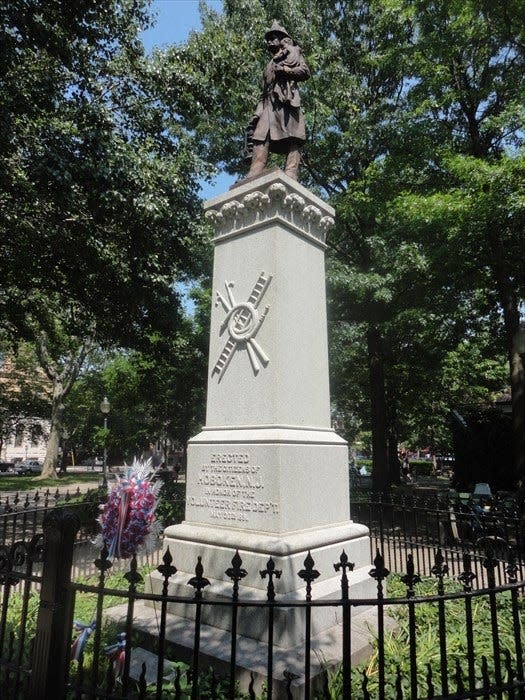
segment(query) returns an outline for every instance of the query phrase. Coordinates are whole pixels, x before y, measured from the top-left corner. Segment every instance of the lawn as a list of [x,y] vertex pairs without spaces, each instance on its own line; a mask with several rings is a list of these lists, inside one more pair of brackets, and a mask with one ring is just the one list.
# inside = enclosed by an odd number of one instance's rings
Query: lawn
[[62,476],[58,479],[39,479],[33,476],[28,476],[8,475],[2,474],[0,477],[0,493],[13,492],[19,492],[34,489],[44,490],[48,489],[52,492],[58,487],[69,487],[69,491],[74,491],[76,487],[88,483],[96,487],[101,479],[101,474],[92,471],[86,472],[76,472]]

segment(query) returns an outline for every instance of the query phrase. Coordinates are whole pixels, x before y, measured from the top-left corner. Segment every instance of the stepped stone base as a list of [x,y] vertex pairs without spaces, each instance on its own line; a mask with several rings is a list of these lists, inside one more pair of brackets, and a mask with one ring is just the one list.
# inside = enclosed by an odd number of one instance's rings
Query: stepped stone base
[[[374,581],[368,576],[370,558],[368,530],[364,525],[350,523],[276,537],[252,533],[240,533],[235,530],[183,524],[167,528],[165,535],[165,548],[169,548],[178,572],[169,579],[168,595],[189,597],[193,590],[187,583],[194,575],[198,556],[204,569],[203,574],[211,584],[203,590],[203,599],[232,601],[232,582],[225,572],[231,566],[237,544],[243,567],[247,573],[240,586],[240,600],[265,601],[268,579],[262,577],[260,572],[265,569],[270,556],[281,575],[272,579],[279,603],[304,601],[306,596],[305,581],[297,575],[305,566],[306,555],[310,552],[319,575],[313,585],[312,595],[316,599],[341,599],[341,575],[335,573],[334,564],[339,562],[343,549],[355,567],[348,575],[350,596],[354,598],[374,597]],[[303,614],[299,608],[275,609],[274,638],[282,648],[291,648],[304,643]],[[239,608],[238,633],[256,640],[267,641],[268,629],[266,608]],[[230,629],[231,617],[222,605],[204,605],[202,609],[203,623],[226,631]],[[312,633],[317,634],[338,624],[337,609],[327,606],[315,610],[312,619]],[[170,614],[190,620],[194,620],[195,608],[192,604],[170,603],[168,607]],[[154,571],[149,578],[150,592],[162,593],[162,576]]]
[[[285,649],[275,644],[273,658],[273,683],[274,697],[278,699],[289,697],[286,688],[288,678],[293,677],[290,688],[291,697],[295,699],[304,698],[304,645]],[[237,636],[237,666],[236,677],[241,691],[246,692],[253,678],[253,690],[259,694],[266,679],[268,648],[266,644],[248,637]],[[340,663],[342,655],[342,627],[339,623],[312,637],[311,642],[311,692],[322,689],[324,672]],[[213,666],[217,674],[227,678],[229,673],[231,633],[203,624],[201,631],[199,666],[204,671]],[[377,609],[370,609],[360,612],[358,608],[352,616],[351,651],[352,666],[366,660],[371,653],[373,632],[377,625]],[[173,647],[178,659],[191,664],[194,638],[194,627],[185,619],[170,614],[167,621],[166,638]],[[135,607],[134,627],[153,637],[158,637],[158,618],[161,606],[157,606],[156,615],[152,615],[151,607],[138,603]],[[132,663],[138,677],[141,671],[142,662],[146,663],[147,677],[152,681],[156,679],[157,656],[140,649],[133,649],[132,654]],[[117,622],[125,623],[127,606],[121,605],[107,611],[109,616]],[[394,629],[394,622],[385,616],[385,629]]]

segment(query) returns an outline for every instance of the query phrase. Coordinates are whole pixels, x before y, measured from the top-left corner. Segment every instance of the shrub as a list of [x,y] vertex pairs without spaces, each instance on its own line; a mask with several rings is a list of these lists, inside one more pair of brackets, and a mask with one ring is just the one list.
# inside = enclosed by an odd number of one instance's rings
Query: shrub
[[[404,698],[410,696],[410,640],[407,605],[391,605],[387,613],[397,622],[397,628],[385,634],[384,648],[385,656],[385,699],[392,700],[400,696],[397,686],[400,682]],[[440,645],[438,607],[437,602],[419,602],[415,605],[417,658],[418,697],[427,697],[427,683],[430,671],[434,685],[439,686],[440,670]],[[453,686],[457,681],[459,672],[462,682],[467,686],[466,668],[468,655],[464,598],[446,599],[446,639],[449,681]],[[472,627],[474,642],[477,686],[483,686],[482,667],[482,657],[487,658],[487,672],[492,678],[494,669],[491,612],[489,599],[486,594],[472,599]],[[497,594],[497,607],[499,640],[502,660],[508,653],[516,666],[512,610],[510,592]],[[377,697],[379,680],[378,653],[377,639],[375,638],[373,655],[365,662],[352,669],[352,689],[366,689],[372,697]],[[342,698],[342,668],[337,666],[327,672],[330,698]],[[398,576],[391,576],[388,585],[388,597],[406,598],[406,588]],[[426,577],[416,587],[416,596],[436,594],[436,580]],[[460,592],[462,588],[459,582],[448,579],[445,583],[446,593]],[[525,603],[521,600],[521,615]]]
[[156,509],[156,514],[161,523],[166,527],[173,524],[180,523],[184,519],[185,503],[185,484],[176,481],[175,476],[175,472],[168,470],[161,470],[157,473],[155,478],[161,480],[162,484]]

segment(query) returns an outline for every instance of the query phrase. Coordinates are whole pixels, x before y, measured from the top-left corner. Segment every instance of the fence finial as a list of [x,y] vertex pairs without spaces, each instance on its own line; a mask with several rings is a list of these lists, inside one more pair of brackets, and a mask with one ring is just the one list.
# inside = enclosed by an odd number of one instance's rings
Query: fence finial
[[276,570],[275,563],[271,557],[270,558],[267,563],[266,569],[260,571],[260,575],[262,579],[268,577],[267,596],[268,601],[272,601],[275,600],[275,589],[273,581],[274,575],[276,579],[280,579],[282,572],[281,570]]

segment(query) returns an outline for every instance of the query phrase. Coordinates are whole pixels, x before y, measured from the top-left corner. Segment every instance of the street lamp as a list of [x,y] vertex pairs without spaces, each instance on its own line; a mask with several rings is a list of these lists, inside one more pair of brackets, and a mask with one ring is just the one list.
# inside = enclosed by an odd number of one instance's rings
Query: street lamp
[[104,425],[104,441],[103,464],[103,477],[102,484],[105,489],[107,486],[107,417],[110,411],[111,407],[110,403],[106,396],[100,404],[100,410],[103,415]]

